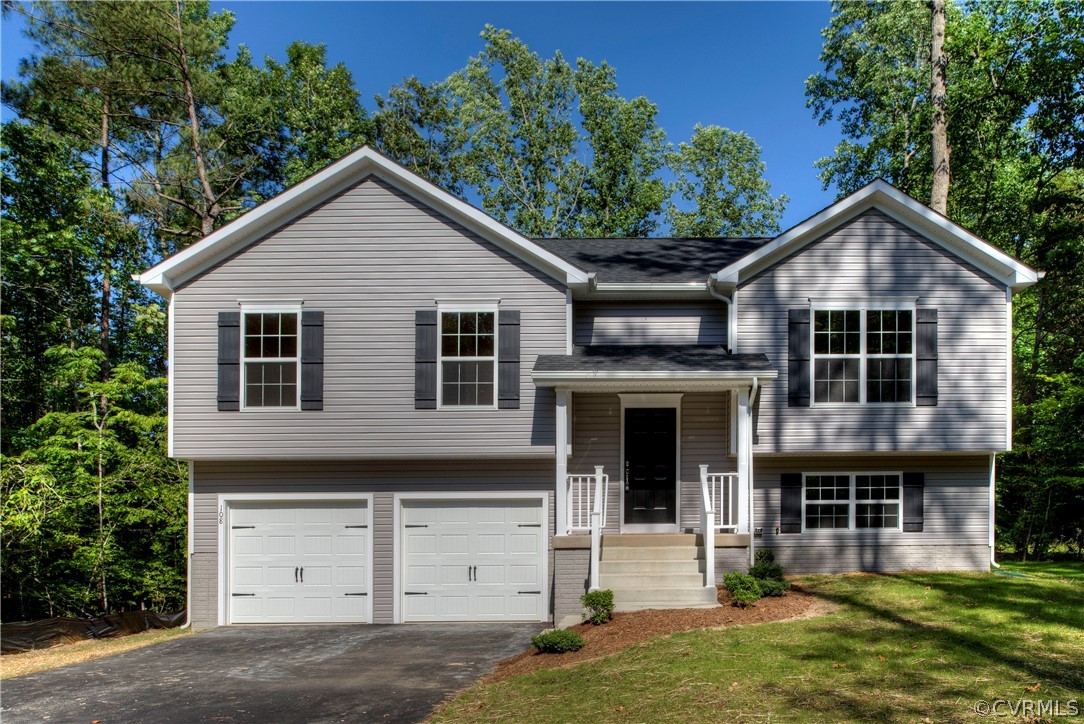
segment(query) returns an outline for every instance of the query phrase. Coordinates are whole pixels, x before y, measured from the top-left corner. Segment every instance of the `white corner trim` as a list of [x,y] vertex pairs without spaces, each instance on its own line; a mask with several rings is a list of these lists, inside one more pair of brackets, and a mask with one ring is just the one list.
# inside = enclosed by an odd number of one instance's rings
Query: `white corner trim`
[[1006,413],[1005,426],[1006,430],[1005,451],[1011,450],[1013,445],[1013,388],[1014,368],[1013,314],[1012,288],[1007,288],[1006,293],[1006,359],[1005,363],[1006,377]]
[[547,532],[541,537],[542,548],[540,555],[542,568],[541,577],[543,582],[542,605],[542,622],[549,621],[549,603],[548,550],[549,540],[554,534],[549,525],[549,492],[543,491],[443,492],[403,492],[393,494],[393,623],[398,624],[403,623],[402,608],[401,604],[403,595],[402,562],[404,552],[402,546],[402,507],[404,502],[413,501],[431,501],[436,502],[452,500],[498,501],[503,500],[539,500],[542,510],[543,530]]
[[368,146],[364,146],[250,211],[182,251],[173,255],[139,275],[140,283],[166,297],[180,284],[213,265],[233,251],[286,222],[298,214],[370,175],[376,175],[470,228],[517,257],[565,283],[587,283],[588,274],[479,210],[394,162]]
[[175,303],[174,298],[171,294],[168,298],[167,311],[167,457],[174,458],[175,400]]
[[723,283],[736,284],[815,239],[829,230],[871,208],[876,208],[896,220],[969,261],[1009,286],[1020,289],[1037,282],[1037,273],[985,241],[882,180],[878,179],[788,230],[773,240],[718,272],[717,277]]
[[[373,493],[221,493],[217,495],[218,595],[217,625],[222,626],[229,625],[229,578],[230,558],[229,543],[230,507],[232,503],[243,502],[265,502],[269,503],[294,502],[366,502],[369,515],[369,526],[367,530],[367,548],[369,552],[368,573],[368,590],[372,600],[374,583],[373,564],[374,557],[373,544],[373,530],[375,526],[373,506]],[[369,600],[369,619],[368,623],[372,623],[374,611],[373,601]]]

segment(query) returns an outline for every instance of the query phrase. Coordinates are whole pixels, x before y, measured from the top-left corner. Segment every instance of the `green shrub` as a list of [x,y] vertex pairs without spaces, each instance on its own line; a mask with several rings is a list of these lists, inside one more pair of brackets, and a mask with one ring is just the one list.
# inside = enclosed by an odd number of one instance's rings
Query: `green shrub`
[[757,580],[757,584],[763,597],[779,597],[783,596],[787,585],[785,582],[772,579]]
[[724,575],[723,585],[729,592],[734,605],[744,608],[761,598],[761,592],[757,580],[747,573],[734,572]]
[[783,575],[783,569],[781,565],[776,563],[759,562],[749,569],[750,575],[759,580],[772,580],[781,582],[784,580]]
[[542,632],[532,638],[532,645],[541,653],[553,653],[558,654],[581,649],[585,644],[583,638],[575,632],[568,630],[550,629]]
[[597,625],[607,623],[612,619],[614,610],[614,596],[612,590],[595,590],[581,596],[581,602],[587,610],[583,615],[584,620]]
[[757,550],[755,557],[755,564],[749,570],[749,574],[756,579],[764,596],[782,596],[784,591],[789,588],[789,584],[784,579],[784,572],[782,566],[775,562],[774,552],[766,547]]

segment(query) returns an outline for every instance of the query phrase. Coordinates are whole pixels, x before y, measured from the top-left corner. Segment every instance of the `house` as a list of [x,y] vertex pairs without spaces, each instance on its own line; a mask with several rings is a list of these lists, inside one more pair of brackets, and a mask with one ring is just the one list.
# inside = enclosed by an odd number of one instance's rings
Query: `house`
[[194,626],[273,622],[558,621],[580,612],[578,597],[589,587],[613,588],[621,608],[714,604],[714,583],[725,570],[745,569],[757,548],[770,547],[789,572],[915,569],[985,570],[992,556],[993,456],[1011,446],[1011,306],[1013,293],[1036,282],[1035,272],[884,182],[875,182],[773,239],[528,239],[368,148],[362,148],[147,271],[139,280],[169,300],[169,454],[190,462],[190,609]]

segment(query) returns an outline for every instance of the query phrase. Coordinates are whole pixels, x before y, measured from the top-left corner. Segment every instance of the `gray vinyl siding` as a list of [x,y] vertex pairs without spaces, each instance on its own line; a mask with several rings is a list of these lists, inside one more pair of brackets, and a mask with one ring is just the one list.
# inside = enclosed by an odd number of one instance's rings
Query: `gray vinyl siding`
[[[681,402],[681,419],[679,501],[680,524],[682,528],[699,527],[700,497],[699,464],[708,464],[711,473],[731,472],[736,469],[736,460],[729,456],[729,392],[688,392],[683,395]],[[574,393],[572,401],[573,414],[572,445],[573,449],[568,468],[569,474],[592,474],[596,465],[603,466],[610,479],[607,501],[606,533],[619,533],[621,502],[623,487],[623,466],[621,460],[621,398],[615,393]]]
[[[308,461],[256,462],[194,461],[195,479],[194,532],[195,555],[201,562],[199,583],[191,591],[193,616],[206,626],[216,625],[218,602],[218,495],[225,493],[373,493],[373,619],[375,623],[390,623],[393,619],[394,521],[394,494],[409,492],[472,492],[489,495],[502,492],[546,492],[549,510],[548,531],[552,532],[554,524],[553,500],[554,462],[550,459],[503,460],[367,461]],[[552,563],[547,563],[548,568],[552,586]],[[546,554],[552,562],[552,551]]]
[[[174,297],[174,456],[191,459],[378,458],[552,456],[554,434],[553,391],[535,388],[529,375],[538,354],[563,354],[566,346],[566,299],[563,285],[385,183],[370,178],[327,201],[184,286]],[[238,300],[304,300],[304,308],[325,312],[324,410],[218,412],[216,402],[217,312],[238,310]],[[416,410],[414,406],[415,309],[433,309],[436,299],[500,300],[501,308],[521,310],[520,409],[497,410]]]
[[727,324],[728,310],[724,303],[717,301],[707,301],[696,303],[658,302],[630,302],[613,303],[577,303],[574,307],[574,343],[578,345],[725,345],[727,341]]
[[[763,389],[759,403],[757,453],[787,453],[841,451],[999,451],[1005,449],[1007,367],[1006,352],[1007,314],[1005,288],[983,272],[875,209],[859,216],[741,285],[737,294],[737,352],[766,354],[779,373],[778,379]],[[917,297],[920,307],[935,307],[938,313],[939,373],[939,399],[937,407],[885,406],[853,406],[829,408],[787,407],[787,309],[808,307],[810,298],[852,298],[857,301],[880,297]]]
[[[871,456],[852,455],[844,457],[830,456],[771,458],[755,458],[754,525],[764,529],[763,539],[758,538],[756,545],[777,548],[800,547],[830,548],[833,556],[848,550],[853,559],[840,562],[844,570],[875,570],[876,557],[888,555],[882,550],[897,546],[943,546],[952,547],[987,546],[989,542],[989,458],[984,456],[943,455]],[[924,474],[924,523],[922,532],[902,532],[895,530],[818,530],[794,534],[776,534],[780,521],[780,475],[785,472],[801,473],[840,472],[920,472]]]

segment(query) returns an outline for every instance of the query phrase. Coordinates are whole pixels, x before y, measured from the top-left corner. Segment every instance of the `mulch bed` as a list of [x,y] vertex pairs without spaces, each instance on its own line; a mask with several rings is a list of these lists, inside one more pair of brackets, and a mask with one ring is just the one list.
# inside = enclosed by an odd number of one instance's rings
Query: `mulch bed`
[[815,615],[821,602],[814,596],[794,585],[782,598],[763,598],[745,609],[732,606],[727,590],[720,588],[718,599],[722,607],[706,609],[656,609],[625,613],[616,613],[612,621],[604,625],[580,624],[570,628],[582,636],[587,645],[578,651],[561,654],[540,654],[534,648],[500,663],[483,681],[494,682],[542,669],[561,668],[596,659],[615,653],[652,638],[695,629],[727,627],[772,622]]

